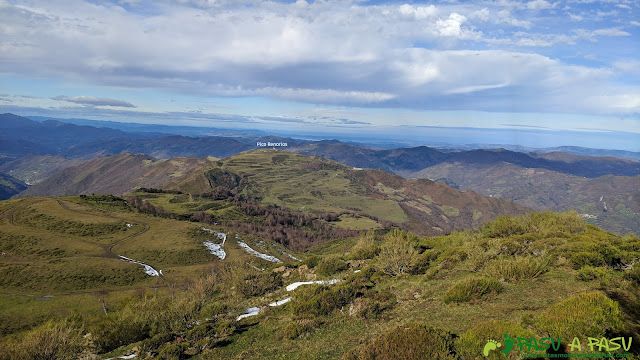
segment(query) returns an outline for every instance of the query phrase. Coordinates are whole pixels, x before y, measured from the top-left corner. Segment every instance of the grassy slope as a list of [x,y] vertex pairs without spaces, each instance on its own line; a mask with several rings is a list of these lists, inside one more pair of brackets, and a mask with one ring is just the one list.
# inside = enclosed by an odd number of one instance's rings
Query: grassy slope
[[[220,242],[200,230],[200,224],[154,217],[133,212],[120,202],[86,200],[79,197],[57,198],[37,197],[0,202],[0,251],[0,271],[4,274],[0,280],[0,293],[6,297],[0,297],[0,334],[41,322],[49,314],[69,314],[73,312],[95,311],[100,305],[93,294],[99,290],[110,291],[109,302],[134,294],[137,288],[164,287],[174,283],[180,286],[205,273],[219,259],[207,251],[201,242],[208,241]],[[117,259],[119,254],[148,264],[163,271],[164,277],[150,277],[143,272],[142,266]],[[229,256],[238,259],[248,259],[249,255],[232,240],[225,247]],[[244,241],[263,252],[282,257],[281,253],[267,244],[264,250],[255,246],[256,239],[243,236]],[[34,301],[47,295],[53,295],[53,299]],[[132,227],[125,227],[128,222]]]
[[[190,350],[194,358],[265,359],[279,358],[296,359],[334,359],[400,324],[417,321],[438,327],[462,336],[474,326],[490,320],[506,321],[515,326],[520,326],[540,337],[545,336],[534,320],[556,303],[588,291],[618,292],[632,298],[632,281],[614,264],[640,257],[640,239],[632,236],[621,237],[581,223],[574,215],[541,214],[518,219],[502,218],[475,233],[465,232],[434,238],[411,238],[412,247],[435,254],[422,270],[396,277],[377,272],[367,280],[372,288],[364,293],[386,292],[393,295],[398,303],[372,319],[348,315],[354,300],[323,315],[306,314],[297,309],[314,291],[314,286],[301,287],[293,293],[294,301],[278,308],[265,307],[263,314],[235,323],[233,319],[246,307],[259,306],[293,295],[282,286],[297,281],[322,278],[354,279],[365,273],[367,268],[381,269],[385,259],[382,254],[372,259],[352,262],[350,268],[331,275],[321,275],[319,266],[308,271],[306,266],[290,265],[283,278],[284,284],[254,296],[240,295],[238,286],[247,270],[227,272],[218,267],[214,272],[190,250],[199,248],[200,235],[192,230],[197,224],[150,217],[115,208],[107,213],[108,204],[83,201],[79,198],[61,199],[67,210],[55,199],[35,198],[0,202],[0,210],[3,214],[3,234],[18,230],[36,235],[40,229],[20,225],[21,217],[46,211],[60,219],[95,224],[109,224],[123,219],[149,230],[116,245],[113,250],[158,266],[166,272],[165,281],[186,282],[186,278],[196,279],[203,273],[216,274],[215,291],[204,295],[201,308],[185,319],[212,317],[211,306],[230,312],[229,318],[236,330],[198,355]],[[94,291],[72,295],[59,295],[48,301],[36,301],[32,293],[0,298],[5,333],[11,332],[45,320],[48,313],[63,317],[75,311],[84,314],[83,320],[91,324],[102,318],[100,301]],[[504,280],[502,292],[462,303],[444,303],[445,296],[456,283],[480,275],[495,277],[488,265],[502,257],[512,258],[517,255],[536,259],[544,256],[552,261],[539,276],[525,277],[517,281]],[[169,307],[152,311],[152,317],[171,316],[173,303],[182,308],[200,296],[199,286],[179,290],[174,301],[168,288],[162,286],[156,294],[136,291],[135,287],[152,286],[146,278],[117,292],[118,286],[111,287],[107,297],[112,317],[130,313],[129,308],[151,304],[156,299],[165,299]],[[66,251],[81,252],[74,259],[83,257],[93,271],[105,270],[89,253],[99,253],[102,244],[112,244],[122,238],[109,233],[83,242],[70,235],[64,242],[56,236],[48,236],[46,241]],[[356,241],[347,239],[328,242],[309,249],[304,257],[350,257]],[[582,281],[576,277],[583,253],[602,262],[598,267],[605,273],[601,279]],[[228,260],[211,262],[233,267],[250,260],[240,248],[230,245]],[[639,320],[633,316],[633,301],[620,306],[628,316],[626,322],[627,329],[632,332]],[[169,344],[159,344],[161,348],[177,344],[175,338],[191,339],[185,324],[176,327]],[[292,323],[312,323],[297,336],[285,336]],[[24,249],[22,256],[51,267],[50,258],[30,253]],[[127,354],[141,343],[135,343],[111,352],[109,356]],[[266,267],[265,272],[248,269],[257,275],[271,272],[268,263],[254,262],[257,268]],[[261,251],[277,254],[273,244],[264,244]],[[344,282],[325,289],[349,288],[350,284]],[[141,271],[135,265],[117,262],[134,271]],[[245,239],[256,249],[261,249],[255,240]],[[373,241],[379,245],[391,240],[378,238]],[[8,237],[3,235],[3,246]],[[465,350],[458,344],[457,351]]]

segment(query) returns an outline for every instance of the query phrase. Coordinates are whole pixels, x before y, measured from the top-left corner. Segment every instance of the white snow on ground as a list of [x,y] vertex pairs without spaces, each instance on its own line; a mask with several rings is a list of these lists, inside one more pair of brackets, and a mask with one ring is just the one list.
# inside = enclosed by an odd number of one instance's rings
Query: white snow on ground
[[274,307],[280,306],[285,304],[292,300],[291,296],[282,300],[277,301],[269,304],[269,306]]
[[301,261],[301,260],[294,256],[288,253],[283,251],[283,254],[287,256],[296,261]]
[[271,262],[278,263],[282,263],[282,261],[276,257],[264,254],[257,251],[248,246],[247,244],[242,241],[237,237],[236,238],[238,243],[241,247],[245,249],[246,252],[250,254]]
[[133,227],[131,226],[133,225],[128,223],[125,225],[129,228]]
[[220,244],[216,244],[208,241],[206,241],[202,244],[211,252],[209,253],[216,255],[220,260],[224,260],[226,257],[226,253],[225,251]]
[[149,275],[152,276],[158,276],[162,275],[162,270],[158,271],[149,265],[146,264],[139,261],[135,260],[119,255],[118,255],[122,260],[141,265],[145,268],[144,272]]
[[208,241],[203,242],[204,246],[211,252],[209,253],[216,255],[220,260],[224,260],[226,257],[226,253],[222,247],[223,247],[226,241],[227,234],[215,231],[211,229],[205,227],[201,227],[201,229],[215,235],[218,239],[222,240],[222,244],[216,244],[212,242]]
[[340,279],[333,279],[331,280],[319,280],[315,281],[297,282],[291,284],[286,287],[287,292],[288,291],[292,291],[298,288],[299,286],[311,284],[326,284],[331,285],[337,283],[341,281]]
[[206,231],[215,235],[219,238],[217,239],[223,240],[223,242],[222,244],[223,246],[226,240],[227,234],[215,231],[205,227],[201,227],[202,230]]
[[136,357],[136,354],[131,354],[129,355],[123,355],[118,358],[120,359],[132,359]]
[[258,315],[259,311],[259,308],[257,307],[250,307],[252,308],[248,308],[246,313],[239,316],[238,316],[236,320],[238,321],[244,318],[250,317],[253,316]]

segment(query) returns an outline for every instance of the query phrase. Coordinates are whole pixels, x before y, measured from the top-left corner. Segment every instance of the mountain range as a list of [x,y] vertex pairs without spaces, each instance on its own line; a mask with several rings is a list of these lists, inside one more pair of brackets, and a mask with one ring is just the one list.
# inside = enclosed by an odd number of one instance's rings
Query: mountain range
[[[170,127],[160,127],[164,132],[149,131],[161,129],[150,126],[139,126],[148,131],[130,132],[109,128],[98,128],[87,125],[66,124],[56,120],[35,121],[11,114],[2,114],[0,118],[0,172],[13,177],[23,185],[38,184],[20,195],[45,194],[101,193],[107,191],[126,192],[140,186],[150,187],[167,184],[176,177],[174,170],[162,168],[168,172],[157,180],[145,179],[146,171],[131,171],[121,168],[130,165],[138,169],[142,163],[138,161],[98,160],[78,169],[60,173],[63,169],[82,164],[88,160],[125,153],[150,155],[145,161],[153,162],[164,159],[183,158],[174,162],[181,163],[186,157],[200,158],[213,157],[224,158],[256,148],[256,142],[288,142],[287,150],[299,154],[329,159],[356,168],[377,169],[409,179],[428,179],[447,184],[460,190],[472,190],[485,196],[509,199],[530,209],[562,211],[576,210],[589,221],[608,230],[623,233],[640,231],[640,162],[629,159],[634,153],[624,158],[609,156],[586,156],[575,153],[598,154],[615,154],[615,152],[569,147],[563,149],[574,153],[541,150],[522,152],[503,149],[437,149],[425,146],[390,149],[377,148],[334,140],[313,141],[269,136],[257,133],[237,133],[262,136],[255,137],[189,136],[168,134]],[[121,183],[113,185],[106,180],[80,181],[78,177],[93,173],[137,174],[136,180],[126,176],[117,179]],[[5,198],[17,194],[19,187],[6,189]],[[114,126],[112,122],[95,122],[96,124]],[[137,129],[131,123],[126,129]],[[92,121],[76,122],[86,124]]]

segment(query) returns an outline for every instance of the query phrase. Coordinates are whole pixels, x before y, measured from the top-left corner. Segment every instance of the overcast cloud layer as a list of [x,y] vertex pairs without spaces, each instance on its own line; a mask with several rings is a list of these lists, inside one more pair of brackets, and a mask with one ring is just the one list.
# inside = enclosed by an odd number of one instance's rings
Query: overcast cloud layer
[[[89,93],[67,93],[62,89],[48,99],[62,106],[125,108],[141,107],[127,96],[127,91],[154,91],[194,96],[227,97],[254,97],[319,105],[420,110],[466,110],[516,113],[602,114],[628,123],[627,129],[640,131],[640,22],[639,1],[623,0],[444,1],[431,3],[341,0],[281,2],[269,1],[182,0],[62,1],[0,1],[0,73],[18,80],[32,78],[111,88],[116,95],[108,98]],[[1,92],[17,96],[10,88],[2,87]]]

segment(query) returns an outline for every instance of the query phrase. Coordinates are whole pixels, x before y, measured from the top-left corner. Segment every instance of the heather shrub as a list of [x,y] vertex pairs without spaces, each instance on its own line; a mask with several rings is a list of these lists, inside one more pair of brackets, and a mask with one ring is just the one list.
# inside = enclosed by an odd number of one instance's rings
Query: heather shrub
[[599,267],[594,267],[587,265],[581,268],[578,272],[576,276],[577,279],[583,281],[589,281],[604,278],[607,274],[606,269]]
[[375,243],[375,236],[371,232],[361,237],[358,241],[351,249],[349,255],[349,259],[354,260],[359,260],[372,259],[378,254],[380,250],[379,246]]
[[486,264],[484,271],[488,276],[509,282],[514,283],[518,282],[522,280],[531,279],[539,276],[548,271],[550,262],[550,257],[520,256],[502,256]]
[[568,339],[588,334],[588,336],[598,338],[604,336],[608,333],[620,332],[623,328],[623,315],[619,308],[618,303],[610,299],[600,292],[589,292],[564,300],[549,307],[536,319],[535,325],[537,329],[553,337],[561,336]]
[[417,244],[417,236],[400,230],[395,230],[386,235],[384,244],[381,246],[379,255],[377,257],[377,265],[379,270],[391,276],[397,276],[409,272],[412,264],[417,254],[414,244]]
[[599,253],[595,252],[579,251],[581,252],[574,253],[570,258],[573,268],[577,270],[585,266],[591,266],[596,267],[604,265],[605,263],[603,256]]
[[325,258],[318,264],[316,268],[318,273],[322,275],[329,276],[341,271],[348,269],[348,264],[341,258],[337,256],[330,256]]
[[170,360],[178,360],[185,359],[188,357],[185,353],[188,348],[190,344],[187,342],[183,342],[181,343],[173,343],[165,346],[159,353],[159,358],[165,360],[163,359]]
[[480,277],[470,277],[460,281],[447,290],[444,296],[443,301],[446,303],[457,302],[455,303],[466,302],[482,299],[492,294],[497,294],[501,292],[504,286],[499,281],[492,278]]
[[423,324],[413,323],[398,326],[398,327],[379,336],[372,341],[358,348],[353,349],[342,356],[341,360],[396,360],[401,359],[405,360],[432,359],[452,360],[456,358],[454,350],[454,344],[453,335],[448,332]]
[[0,351],[0,355],[13,359],[78,359],[85,348],[86,341],[83,338],[84,333],[82,328],[77,324],[66,321],[60,322],[50,321],[33,329],[12,346]]
[[250,273],[246,275],[237,282],[236,287],[241,294],[246,297],[250,297],[263,295],[268,292],[282,287],[283,283],[281,274],[273,272],[267,272],[263,273]]

